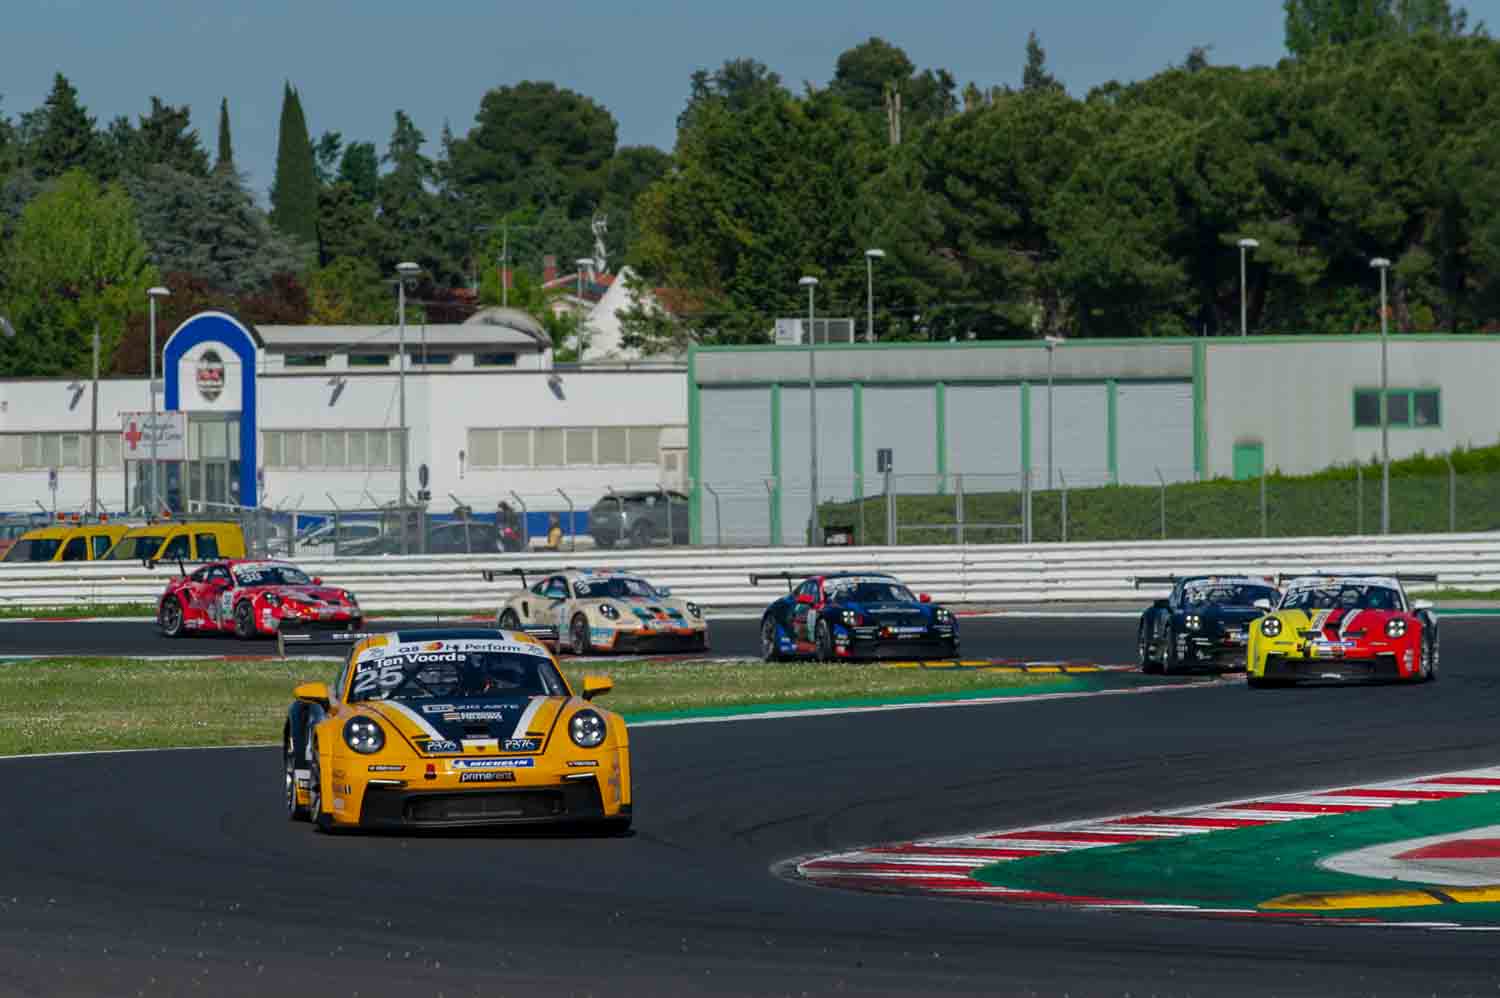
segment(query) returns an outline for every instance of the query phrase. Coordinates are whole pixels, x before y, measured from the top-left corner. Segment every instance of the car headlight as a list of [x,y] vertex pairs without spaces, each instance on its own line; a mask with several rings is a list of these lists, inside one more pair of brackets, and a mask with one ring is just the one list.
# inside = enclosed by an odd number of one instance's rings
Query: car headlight
[[1406,620],[1402,618],[1393,618],[1387,621],[1386,628],[1386,636],[1393,639],[1404,637],[1407,632],[1408,625]]
[[599,714],[591,710],[582,710],[575,714],[569,724],[570,735],[575,744],[584,748],[595,748],[604,741],[607,729],[605,722]]
[[702,614],[701,607],[697,604],[693,602],[686,602],[686,608],[691,615],[696,618],[701,618]]
[[612,620],[618,619],[620,611],[611,604],[607,603],[602,603],[598,608],[601,615],[606,618]]
[[952,618],[951,612],[941,607],[934,610],[934,618],[937,623],[946,624],[951,622]]
[[1274,616],[1267,616],[1261,620],[1260,626],[1263,636],[1274,638],[1282,632],[1282,624],[1279,618]]
[[263,596],[263,599],[266,604],[270,606],[279,606],[281,602],[281,598],[277,595],[273,593],[268,593]]
[[380,725],[369,717],[357,716],[347,722],[343,731],[346,744],[353,750],[362,754],[371,754],[379,751],[385,746],[385,736]]
[[1197,631],[1201,629],[1202,624],[1201,617],[1196,614],[1188,614],[1185,619],[1185,625],[1188,630],[1193,631]]
[[848,626],[854,626],[859,622],[859,617],[857,613],[851,610],[844,610],[841,615],[841,619],[844,624]]

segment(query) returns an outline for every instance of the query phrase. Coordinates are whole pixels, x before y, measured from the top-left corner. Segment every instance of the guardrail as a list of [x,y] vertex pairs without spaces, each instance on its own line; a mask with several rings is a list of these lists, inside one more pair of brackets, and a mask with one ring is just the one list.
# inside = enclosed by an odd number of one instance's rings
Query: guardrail
[[[485,583],[479,574],[483,568],[591,565],[629,569],[713,609],[748,609],[764,606],[779,594],[779,586],[749,586],[748,573],[781,570],[872,570],[894,572],[913,588],[949,604],[1055,603],[1143,599],[1166,594],[1132,588],[1131,577],[1192,572],[1320,572],[1437,573],[1443,588],[1500,589],[1500,533],[1474,534],[1113,543],[901,547],[636,550],[576,556],[569,553],[462,556],[418,556],[298,561],[306,572],[353,591],[371,610],[496,609],[510,583]],[[36,607],[154,602],[176,567],[167,563],[150,570],[134,563],[0,564],[0,605]]]

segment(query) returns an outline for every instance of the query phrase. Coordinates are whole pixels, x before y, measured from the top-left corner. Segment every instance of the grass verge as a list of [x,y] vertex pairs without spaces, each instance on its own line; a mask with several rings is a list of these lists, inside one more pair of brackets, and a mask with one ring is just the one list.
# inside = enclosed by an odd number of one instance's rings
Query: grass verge
[[[293,685],[303,680],[332,680],[338,668],[331,662],[308,660],[216,660],[176,661],[106,658],[36,659],[0,665],[0,755],[103,749],[253,744],[277,741]],[[980,670],[885,669],[877,665],[762,664],[757,662],[680,661],[569,663],[564,669],[576,686],[584,674],[610,676],[617,687],[599,702],[627,717],[729,707],[774,706],[839,699],[888,700],[937,695],[1083,688],[1097,679],[986,673]]]

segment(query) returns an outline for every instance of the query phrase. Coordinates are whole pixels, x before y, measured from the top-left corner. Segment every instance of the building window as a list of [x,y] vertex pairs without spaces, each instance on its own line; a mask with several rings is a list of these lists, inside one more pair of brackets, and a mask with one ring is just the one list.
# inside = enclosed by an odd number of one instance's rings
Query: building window
[[[1393,388],[1387,391],[1389,425],[1394,428],[1438,428],[1441,423],[1440,390]],[[1381,424],[1378,389],[1357,389],[1354,396],[1354,416],[1356,428],[1380,428]]]
[[507,353],[478,353],[475,357],[475,366],[488,367],[516,367],[517,355],[512,352]]
[[390,367],[391,355],[382,353],[355,353],[348,356],[349,367]]
[[284,468],[323,468],[365,470],[394,468],[400,461],[400,430],[298,430],[264,431],[262,436],[264,462],[267,467]]
[[419,349],[408,349],[409,364],[423,364],[427,366],[450,365],[453,361],[453,355],[449,353],[428,352],[424,353]]
[[309,354],[287,353],[284,362],[286,367],[307,368],[316,368],[325,367],[328,359],[327,354]]
[[663,426],[615,426],[611,427],[559,427],[498,430],[472,427],[468,432],[469,463],[475,468],[500,467],[590,467],[636,465],[656,466],[660,461],[659,448]]

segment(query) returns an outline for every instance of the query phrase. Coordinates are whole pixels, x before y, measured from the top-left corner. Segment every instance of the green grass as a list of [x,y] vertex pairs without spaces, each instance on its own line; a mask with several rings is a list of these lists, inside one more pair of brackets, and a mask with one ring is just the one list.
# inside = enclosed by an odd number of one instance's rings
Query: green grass
[[[1260,480],[1217,479],[1166,486],[1107,486],[1071,489],[1068,493],[1067,541],[1152,540],[1163,536],[1163,500],[1165,504],[1165,536],[1170,539],[1256,537],[1262,534]],[[1450,520],[1449,476],[1442,458],[1421,456],[1391,463],[1391,531],[1395,534],[1500,530],[1500,446],[1455,452],[1451,456],[1459,477]],[[1306,476],[1267,476],[1265,531],[1270,536],[1353,535],[1380,531],[1380,467],[1366,464],[1361,488],[1353,465]],[[957,532],[950,529],[921,529],[921,525],[955,524],[958,518],[954,495],[900,495],[895,500],[902,544],[954,544]],[[861,523],[861,544],[886,544],[886,497],[876,496],[857,502],[821,504],[824,525]],[[1021,522],[1020,492],[967,492],[962,503],[965,524]],[[1033,538],[1038,541],[1062,540],[1061,492],[1033,492]],[[1019,531],[966,527],[965,540],[973,544],[1019,541]]]
[[0,604],[0,619],[32,618],[37,617],[83,618],[91,617],[110,618],[151,617],[155,616],[155,605],[142,603],[102,603],[98,604],[73,604],[54,606],[23,606]]
[[[338,668],[333,662],[310,660],[212,660],[182,661],[78,658],[17,661],[0,665],[0,755],[104,749],[260,744],[278,741],[293,685],[308,680],[332,681]],[[617,687],[599,703],[626,716],[704,708],[784,704],[846,698],[896,698],[1012,690],[1022,686],[1077,689],[1089,681],[1051,675],[996,674],[973,670],[914,670],[867,666],[701,661],[566,663],[565,670],[576,687],[584,674],[610,676]]]

